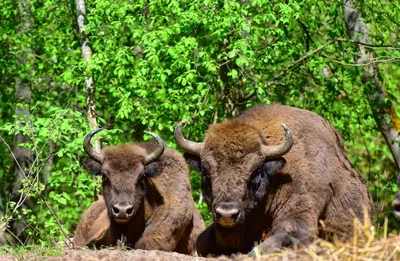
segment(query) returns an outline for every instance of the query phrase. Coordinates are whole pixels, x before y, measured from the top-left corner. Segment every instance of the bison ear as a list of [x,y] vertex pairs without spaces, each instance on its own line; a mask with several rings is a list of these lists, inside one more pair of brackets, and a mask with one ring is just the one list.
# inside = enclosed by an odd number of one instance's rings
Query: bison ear
[[145,166],[145,175],[148,177],[153,177],[159,175],[161,173],[164,166],[164,164],[160,161],[156,161],[151,163],[150,163]]
[[201,171],[201,162],[199,157],[185,152],[183,156],[190,167],[198,171]]
[[282,169],[286,163],[286,160],[283,158],[276,158],[278,159],[269,160],[264,163],[263,170],[266,175],[270,177],[274,176],[274,175]]
[[96,161],[89,158],[88,158],[83,161],[83,165],[86,170],[94,175],[100,175],[101,169],[101,164]]

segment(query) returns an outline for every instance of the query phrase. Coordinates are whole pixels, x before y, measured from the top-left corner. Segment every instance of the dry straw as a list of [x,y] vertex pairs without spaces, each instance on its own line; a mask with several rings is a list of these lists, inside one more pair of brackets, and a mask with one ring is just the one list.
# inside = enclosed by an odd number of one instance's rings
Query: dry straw
[[[278,253],[270,254],[256,257],[256,260],[278,260],[282,261],[287,260],[302,260],[323,261],[328,260],[337,261],[341,260],[350,261],[365,261],[380,260],[384,261],[389,260],[400,260],[400,235],[394,236],[392,235],[388,236],[387,229],[388,222],[385,219],[384,228],[384,232],[382,236],[377,237],[376,234],[375,227],[370,224],[369,217],[362,221],[357,218],[354,218],[354,234],[351,240],[344,242],[336,239],[331,242],[322,239],[318,239],[311,245],[306,248],[293,250],[288,249]],[[252,260],[243,256],[242,256],[238,256],[232,260]],[[368,215],[365,210],[365,215],[367,218]]]

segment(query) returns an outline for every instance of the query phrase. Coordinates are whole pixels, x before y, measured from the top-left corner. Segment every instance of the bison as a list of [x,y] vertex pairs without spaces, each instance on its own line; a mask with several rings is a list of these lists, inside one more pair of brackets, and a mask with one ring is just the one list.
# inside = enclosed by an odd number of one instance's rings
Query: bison
[[97,245],[115,245],[121,238],[128,246],[138,249],[173,251],[186,254],[194,254],[197,236],[205,229],[203,220],[195,207],[191,192],[188,166],[181,154],[176,151],[165,146],[164,142],[157,134],[146,132],[154,137],[156,141],[104,147],[101,153],[95,152],[90,146],[90,138],[103,129],[97,129],[86,136],[83,146],[89,158],[84,161],[85,168],[93,174],[102,176],[103,197],[93,203],[83,216],[77,228],[72,241],[76,246]]
[[372,210],[372,202],[365,182],[362,177],[353,167],[346,156],[343,140],[338,133],[328,122],[313,112],[292,107],[276,104],[253,107],[234,119],[211,125],[208,129],[203,142],[196,142],[184,139],[182,129],[186,121],[182,121],[175,129],[175,138],[177,143],[185,152],[185,157],[192,167],[202,172],[202,194],[212,214],[213,222],[205,231],[200,234],[197,243],[197,251],[201,256],[252,252],[251,255],[275,251],[283,247],[304,246],[312,242],[316,236],[342,238],[348,236],[353,230],[354,216],[362,220],[368,220]]
[[[395,196],[395,197],[392,202],[392,206],[394,213],[397,217],[400,217],[400,191],[398,191]],[[397,177],[397,183],[400,187],[400,173]]]

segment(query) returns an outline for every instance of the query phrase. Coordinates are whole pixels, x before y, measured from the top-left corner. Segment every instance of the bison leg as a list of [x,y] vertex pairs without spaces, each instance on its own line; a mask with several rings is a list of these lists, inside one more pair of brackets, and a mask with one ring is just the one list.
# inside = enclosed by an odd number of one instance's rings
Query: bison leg
[[229,255],[234,254],[239,252],[243,252],[240,246],[235,245],[235,246],[230,245],[226,244],[222,244],[217,239],[216,225],[213,223],[206,228],[198,237],[196,244],[196,248],[198,255],[204,257],[208,256],[225,255]]
[[305,221],[298,219],[288,219],[281,222],[275,226],[272,231],[271,235],[265,239],[262,243],[253,249],[250,255],[254,256],[258,254],[265,254],[278,251],[282,248],[287,247],[293,248],[306,246],[312,243],[315,233],[315,231],[311,231],[309,225]]
[[201,232],[203,232],[206,228],[203,220],[200,214],[197,210],[194,205],[191,207],[193,214],[193,220],[191,221],[189,226],[187,227],[185,232],[180,239],[176,250],[174,251],[181,253],[187,253],[190,255],[194,255],[196,250],[196,243],[197,239]]
[[193,214],[187,209],[175,209],[170,205],[165,204],[154,212],[142,235],[135,245],[135,249],[154,250],[175,251],[181,237],[189,224]]
[[82,247],[91,244],[104,244],[106,245],[111,243],[108,236],[108,232],[110,227],[110,223],[107,212],[106,206],[102,197],[100,199],[92,203],[92,205],[86,210],[81,219],[78,225],[73,238],[73,243],[75,246]]
[[215,254],[218,252],[216,238],[215,229],[215,225],[211,224],[198,236],[196,244],[196,249],[199,256],[207,256],[210,254]]

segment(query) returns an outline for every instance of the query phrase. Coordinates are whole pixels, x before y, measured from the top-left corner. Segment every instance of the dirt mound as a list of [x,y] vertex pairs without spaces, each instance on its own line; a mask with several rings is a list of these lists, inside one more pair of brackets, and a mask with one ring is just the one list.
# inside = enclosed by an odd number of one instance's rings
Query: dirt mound
[[110,260],[115,261],[131,260],[136,261],[148,260],[161,261],[175,261],[180,260],[185,261],[204,260],[204,258],[198,258],[185,255],[173,252],[156,251],[136,250],[129,250],[107,249],[103,249],[99,250],[67,250],[62,257],[51,257],[46,260],[51,261],[65,261],[69,260],[86,261],[106,261]]
[[372,233],[367,241],[356,236],[352,242],[342,243],[339,242],[333,243],[322,240],[318,240],[307,248],[295,250],[287,249],[281,252],[265,255],[255,258],[250,257],[246,255],[240,255],[228,257],[222,256],[215,258],[210,258],[194,257],[173,252],[155,251],[135,250],[113,249],[108,248],[99,250],[65,250],[63,257],[51,257],[46,260],[53,261],[79,260],[98,261],[120,261],[125,260],[142,261],[146,260],[163,261],[229,261],[255,261],[266,260],[270,261],[293,260],[299,261],[326,260],[400,260],[400,236],[394,236],[377,240]]
[[[333,260],[331,261],[352,260],[400,260],[400,235],[396,235],[384,233],[383,237],[375,238],[375,231],[373,227],[368,225],[364,226],[358,225],[359,229],[351,241],[347,242],[330,242],[320,239],[318,239],[312,244],[306,248],[300,249],[286,249],[279,252],[253,258],[246,255],[240,255],[228,257],[224,256],[213,258],[194,257],[173,252],[137,250],[132,250],[122,246],[97,250],[65,248],[51,254],[48,251],[44,253],[39,251],[29,250],[21,253],[10,251],[6,251],[7,255],[0,255],[0,261],[23,260],[27,260],[34,261],[38,260],[61,261],[71,260],[84,261],[118,261],[127,260],[140,261],[144,260],[161,261],[248,261],[262,261],[266,260],[271,261],[280,261],[287,260],[306,261]],[[50,257],[48,255],[55,255]]]

